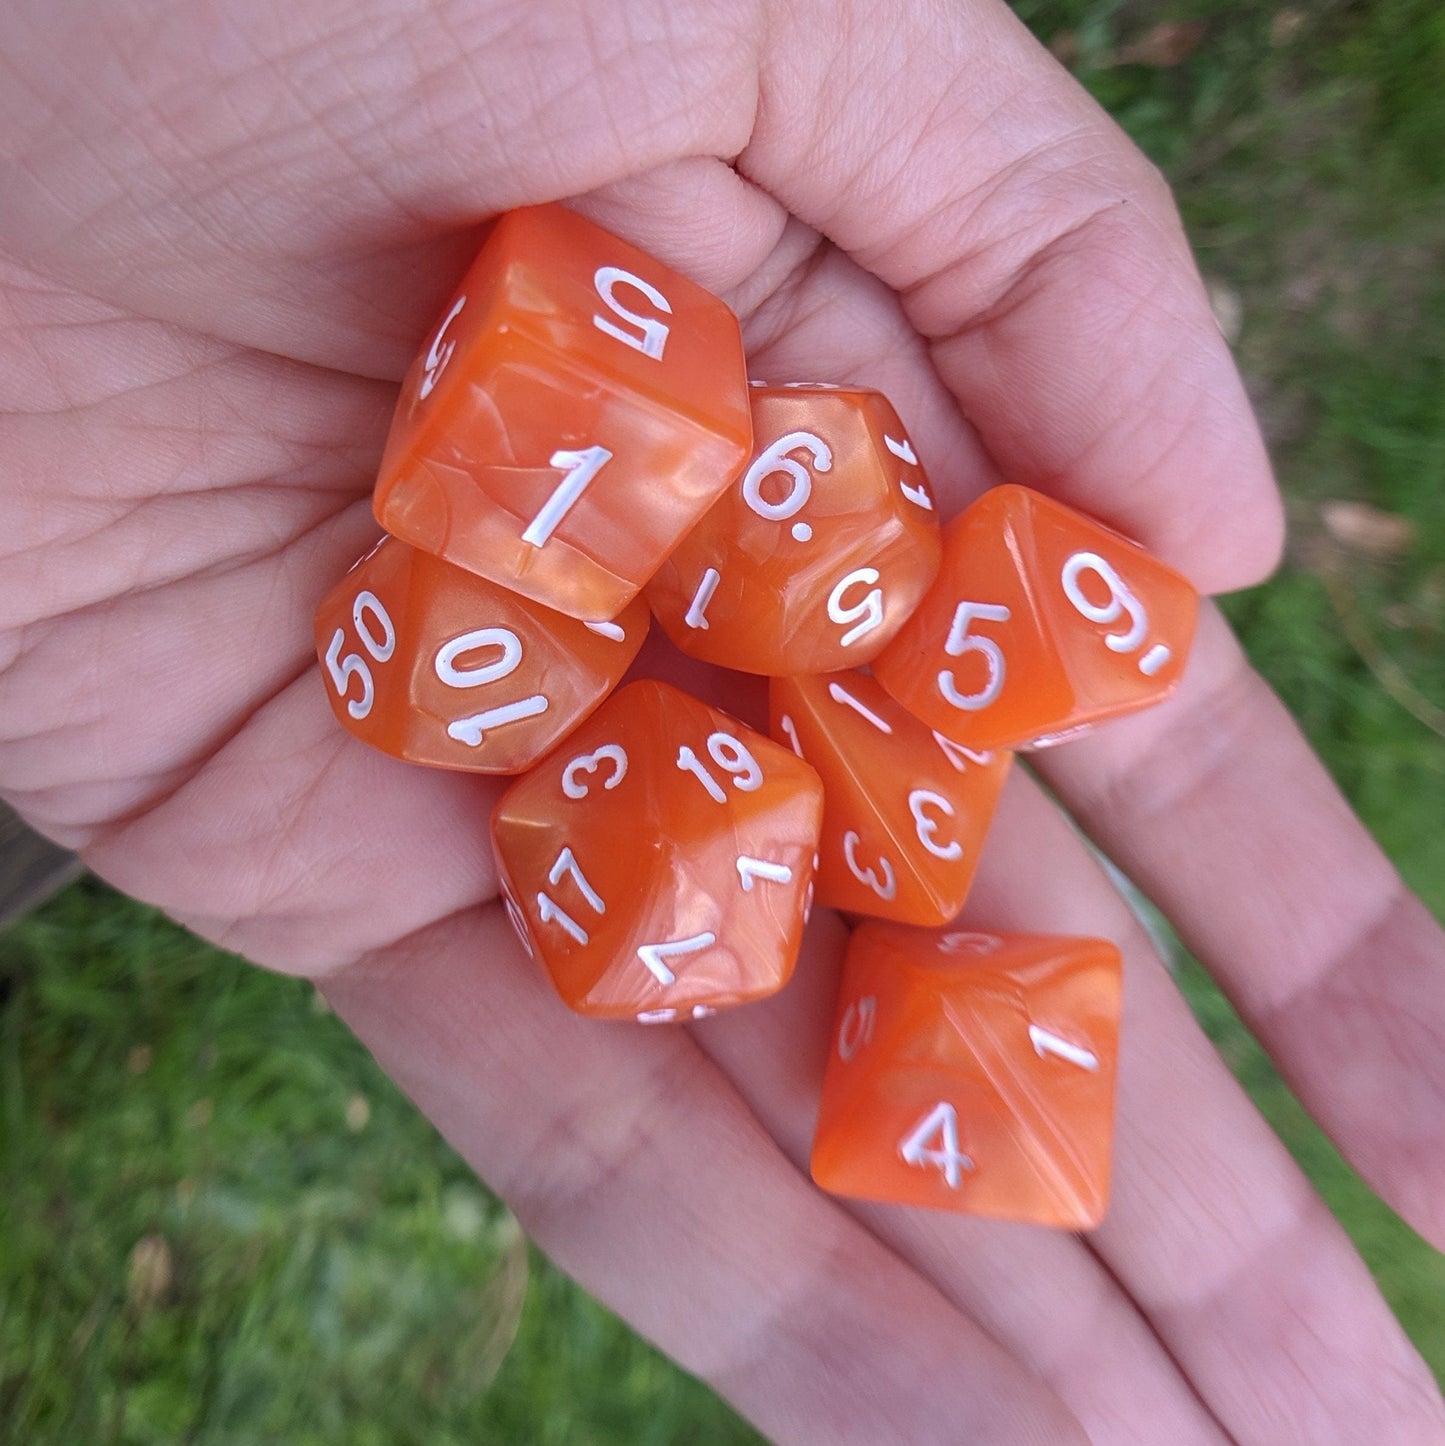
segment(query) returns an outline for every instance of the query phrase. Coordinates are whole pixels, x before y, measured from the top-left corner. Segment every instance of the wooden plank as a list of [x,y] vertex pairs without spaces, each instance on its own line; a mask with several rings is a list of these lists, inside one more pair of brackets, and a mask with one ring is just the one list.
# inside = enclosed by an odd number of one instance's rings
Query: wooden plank
[[0,928],[36,907],[84,871],[84,866],[77,857],[30,830],[6,805],[0,804]]

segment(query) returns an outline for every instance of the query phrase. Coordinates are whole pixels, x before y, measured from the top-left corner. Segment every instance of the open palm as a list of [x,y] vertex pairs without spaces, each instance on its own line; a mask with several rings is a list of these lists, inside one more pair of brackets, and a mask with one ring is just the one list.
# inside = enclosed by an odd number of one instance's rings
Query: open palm
[[[755,376],[873,384],[896,403],[949,511],[1001,477],[1041,487],[1134,534],[1209,591],[1257,581],[1276,559],[1281,517],[1255,427],[1159,178],[994,0],[570,3],[297,0],[288,7],[20,5],[0,13],[0,787],[37,826],[82,851],[98,872],[261,963],[315,977],[362,1039],[562,1265],[779,1439],[830,1441],[1433,1441],[1445,1438],[1439,1397],[1344,1236],[1202,1037],[1145,936],[1054,802],[1022,772],[1011,781],[968,914],[993,926],[1109,935],[1124,946],[1127,980],[1113,1213],[1090,1237],[829,1200],[810,1187],[804,1165],[845,925],[816,917],[795,982],[777,999],[684,1031],[602,1026],[568,1016],[516,947],[497,904],[485,824],[498,782],[411,768],[371,752],[336,728],[313,670],[311,612],[332,581],[376,535],[366,499],[400,374],[497,210],[561,197],[726,297],[742,317]],[[1229,993],[1319,1120],[1386,1199],[1437,1244],[1445,1242],[1445,951],[1439,931],[1367,838],[1210,608],[1183,688],[1171,703],[1040,758],[1040,774],[1077,820],[1156,899]]]

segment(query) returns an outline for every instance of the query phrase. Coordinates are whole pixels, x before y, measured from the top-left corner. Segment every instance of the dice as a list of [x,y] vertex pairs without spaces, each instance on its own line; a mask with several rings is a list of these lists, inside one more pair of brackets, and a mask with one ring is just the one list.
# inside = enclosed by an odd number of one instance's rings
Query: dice
[[316,643],[333,712],[346,729],[380,750],[409,761],[465,771],[512,774],[532,765],[578,724],[615,686],[643,643],[651,619],[639,598],[613,621],[585,623],[558,613],[394,539],[386,538],[347,573],[317,609]]
[[988,491],[948,527],[939,580],[872,669],[887,691],[933,729],[977,751],[1056,742],[1102,719],[1163,701],[1181,678],[1198,613],[1198,598],[1188,581],[1129,540],[1052,500],[1021,486],[1005,485]]
[[694,657],[730,668],[773,676],[823,672],[855,667],[874,657],[896,633],[932,583],[941,559],[941,536],[926,478],[894,409],[877,391],[805,384],[754,388],[751,398],[755,451],[748,468],[670,555],[646,591],[655,615],[677,646]]
[[934,1207],[1072,1229],[1098,1225],[1107,1207],[1121,983],[1120,953],[1105,940],[1049,936],[920,931],[890,924],[869,924],[854,933],[846,961],[811,1159],[812,1176],[823,1189],[845,1196]]
[[980,753],[958,746],[914,719],[869,676],[855,672],[818,677],[774,679],[770,686],[770,732],[815,767],[824,781],[825,803],[817,875],[817,901],[839,909],[912,924],[939,925],[951,921],[963,906],[1012,755],[1006,752]]
[[822,812],[822,784],[812,767],[727,715],[665,684],[643,680],[619,690],[555,753],[509,788],[496,805],[492,828],[504,902],[524,945],[545,970],[564,1002],[581,1014],[656,1022],[691,1019],[775,993],[791,976],[801,939]]
[[404,381],[376,485],[374,511],[388,533],[581,620],[615,618],[745,464],[752,439],[738,321],[720,299],[562,206],[516,210],[500,218]]

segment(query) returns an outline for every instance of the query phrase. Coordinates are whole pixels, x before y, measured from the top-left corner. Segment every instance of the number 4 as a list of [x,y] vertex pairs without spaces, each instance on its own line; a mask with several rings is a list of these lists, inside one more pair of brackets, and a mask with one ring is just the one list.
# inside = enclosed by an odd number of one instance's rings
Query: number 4
[[[973,1160],[960,1149],[957,1113],[951,1103],[943,1101],[936,1104],[900,1143],[899,1152],[907,1164],[922,1167],[933,1167],[941,1170],[950,1188],[959,1189],[963,1171],[975,1169]],[[936,1136],[939,1140],[939,1148],[930,1147],[928,1142]]]

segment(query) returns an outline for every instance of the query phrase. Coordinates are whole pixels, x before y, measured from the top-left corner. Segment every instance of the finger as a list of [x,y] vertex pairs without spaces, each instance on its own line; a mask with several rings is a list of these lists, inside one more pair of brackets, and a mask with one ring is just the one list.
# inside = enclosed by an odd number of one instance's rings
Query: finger
[[1090,1240],[1230,1434],[1241,1441],[1339,1443],[1367,1440],[1435,1441],[1445,1432],[1445,1414],[1434,1381],[1394,1319],[1348,1239],[1207,1042],[1134,918],[1079,839],[1039,790],[1018,788],[1021,803],[998,818],[965,916],[983,926],[1108,936],[1123,947],[1126,974],[1111,1209]]
[[1039,486],[1133,534],[1209,591],[1255,582],[1276,563],[1282,538],[1281,513],[1256,423],[1206,298],[1165,186],[1135,148],[1002,4],[985,0],[944,7],[858,1],[840,6],[818,2],[785,7],[765,58],[760,119],[738,168],[904,296],[909,318],[932,343],[936,365],[1008,479]]
[[[850,1201],[847,1206],[871,1232],[936,1284],[943,1294],[1052,1387],[1078,1419],[1094,1446],[1168,1442],[1175,1446],[1222,1442],[1225,1437],[1143,1317],[1086,1245],[1075,1235],[926,1210],[874,1206]],[[693,1031],[704,1051],[719,1064],[800,1170],[806,1170],[847,933],[838,918],[822,913],[813,919],[798,968],[786,991],[759,1006],[718,1016]]]
[[515,1209],[523,1226],[558,1263],[781,1442],[975,1441],[1046,1446],[1085,1438],[1051,1393],[919,1277],[804,1181],[684,1032],[603,1026],[567,1015],[527,964],[498,909],[467,912],[362,963],[326,986],[332,1004],[454,1145]]
[[1040,769],[1084,827],[1165,912],[1219,982],[1311,1112],[1383,1197],[1439,1247],[1445,1247],[1445,998],[1445,936],[1357,820],[1279,701],[1250,667],[1217,610],[1205,609],[1183,684],[1168,704],[1119,722],[1039,759]]

